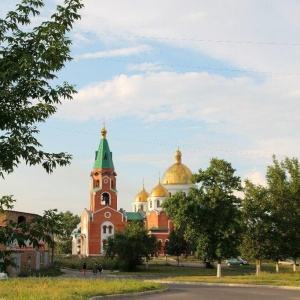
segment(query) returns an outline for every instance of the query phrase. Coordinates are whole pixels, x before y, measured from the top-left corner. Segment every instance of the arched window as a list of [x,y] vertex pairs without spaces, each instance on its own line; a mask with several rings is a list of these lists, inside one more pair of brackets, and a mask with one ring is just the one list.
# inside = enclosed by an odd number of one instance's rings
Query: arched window
[[157,200],[157,207],[160,207],[160,200]]
[[109,205],[110,203],[110,197],[108,193],[103,193],[102,196],[102,203],[103,201],[105,205]]
[[98,187],[99,187],[99,180],[96,180],[95,186]]
[[144,211],[144,206],[142,204],[140,207],[141,212],[142,211]]
[[152,208],[152,201],[150,201],[150,208]]
[[112,226],[108,226],[108,233],[111,234],[112,234],[112,231],[113,227]]
[[105,225],[101,228],[103,228],[103,234],[106,234],[107,230],[107,226]]

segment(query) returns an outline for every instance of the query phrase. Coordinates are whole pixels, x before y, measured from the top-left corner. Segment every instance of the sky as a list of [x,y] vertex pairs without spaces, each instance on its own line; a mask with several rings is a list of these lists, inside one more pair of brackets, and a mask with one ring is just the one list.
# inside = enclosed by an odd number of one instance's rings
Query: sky
[[[174,163],[174,153],[179,148],[182,153],[182,161],[194,173],[209,166],[210,159],[214,157],[230,162],[242,180],[249,179],[255,183],[264,185],[267,166],[271,165],[273,153],[280,161],[286,157],[299,157],[300,141],[300,17],[300,2],[296,0],[158,0],[86,0],[80,13],[82,18],[74,24],[74,28],[70,36],[73,42],[71,54],[73,58],[58,75],[58,82],[67,81],[75,85],[78,92],[71,101],[63,101],[56,114],[38,127],[40,131],[38,138],[46,152],[67,152],[73,155],[71,166],[57,168],[50,176],[40,166],[30,167],[23,163],[12,173],[0,180],[0,195],[13,195],[16,200],[14,210],[43,214],[44,210],[55,208],[63,212],[69,210],[74,214],[80,215],[89,204],[90,175],[104,122],[108,132],[107,136],[117,176],[118,207],[132,212],[132,203],[144,184],[148,193],[155,187],[168,167]],[[41,15],[32,23],[36,25],[50,15],[55,4],[62,4],[63,0],[47,0]],[[18,2],[13,0],[0,0],[0,18]]]

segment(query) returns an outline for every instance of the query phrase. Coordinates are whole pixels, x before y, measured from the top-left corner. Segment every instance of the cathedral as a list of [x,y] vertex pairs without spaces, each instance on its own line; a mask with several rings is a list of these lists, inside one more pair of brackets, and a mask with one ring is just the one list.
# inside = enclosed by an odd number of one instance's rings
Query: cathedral
[[114,235],[114,232],[124,230],[127,222],[138,221],[148,230],[149,234],[155,235],[163,248],[174,226],[171,219],[170,220],[162,207],[163,202],[168,198],[177,192],[181,191],[187,194],[190,188],[195,186],[190,180],[192,173],[190,169],[181,162],[181,153],[178,149],[175,153],[175,162],[165,172],[163,177],[153,189],[148,193],[143,186],[141,191],[136,196],[132,204],[132,212],[127,212],[121,209],[118,210],[117,187],[116,175],[112,156],[106,136],[107,132],[104,126],[101,132],[102,136],[98,149],[95,154],[95,159],[91,175],[90,198],[89,209],[84,209],[81,216],[80,233],[75,233],[73,237],[72,254],[74,255],[79,254],[85,256],[98,256],[105,253],[105,246],[108,237]]

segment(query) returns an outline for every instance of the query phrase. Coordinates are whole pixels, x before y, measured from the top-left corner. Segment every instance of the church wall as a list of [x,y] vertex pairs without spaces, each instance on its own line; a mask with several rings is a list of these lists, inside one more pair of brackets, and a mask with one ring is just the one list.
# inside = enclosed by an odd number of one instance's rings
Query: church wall
[[[100,255],[103,251],[102,243],[103,239],[107,239],[108,236],[112,235],[118,230],[124,230],[125,226],[123,219],[123,215],[119,212],[108,208],[109,209],[102,210],[98,212],[94,213],[93,218],[90,223],[89,238],[89,255]],[[113,225],[112,234],[109,233],[108,223]],[[107,226],[106,233],[104,233],[103,225]]]

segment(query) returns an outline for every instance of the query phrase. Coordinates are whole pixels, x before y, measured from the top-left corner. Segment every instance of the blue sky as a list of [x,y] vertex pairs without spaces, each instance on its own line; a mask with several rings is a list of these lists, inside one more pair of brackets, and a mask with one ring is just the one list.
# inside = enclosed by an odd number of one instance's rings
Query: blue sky
[[[142,185],[144,179],[146,191],[150,192],[164,172],[174,161],[174,152],[179,148],[182,152],[182,161],[194,172],[207,167],[211,158],[216,157],[229,161],[242,179],[249,178],[254,182],[263,184],[267,166],[271,164],[273,153],[281,160],[286,156],[299,158],[300,140],[299,130],[300,124],[300,38],[300,3],[296,0],[230,0],[226,1],[174,0],[115,0],[111,1],[87,0],[81,14],[83,19],[75,24],[71,37],[73,41],[72,52],[73,59],[59,74],[59,80],[75,84],[78,92],[72,101],[63,101],[56,114],[44,124],[39,125],[40,133],[39,138],[46,151],[65,151],[74,155],[71,166],[56,169],[52,175],[46,174],[41,167],[28,167],[23,164],[0,182],[1,195],[13,194],[17,201],[14,209],[28,212],[41,213],[46,209],[56,208],[60,211],[70,210],[78,216],[89,203],[90,173],[104,120],[108,131],[107,135],[117,174],[119,207],[131,212],[131,204]],[[1,0],[0,5],[0,17],[17,2],[13,0]],[[54,5],[63,1],[48,0],[39,21],[49,14]]]

